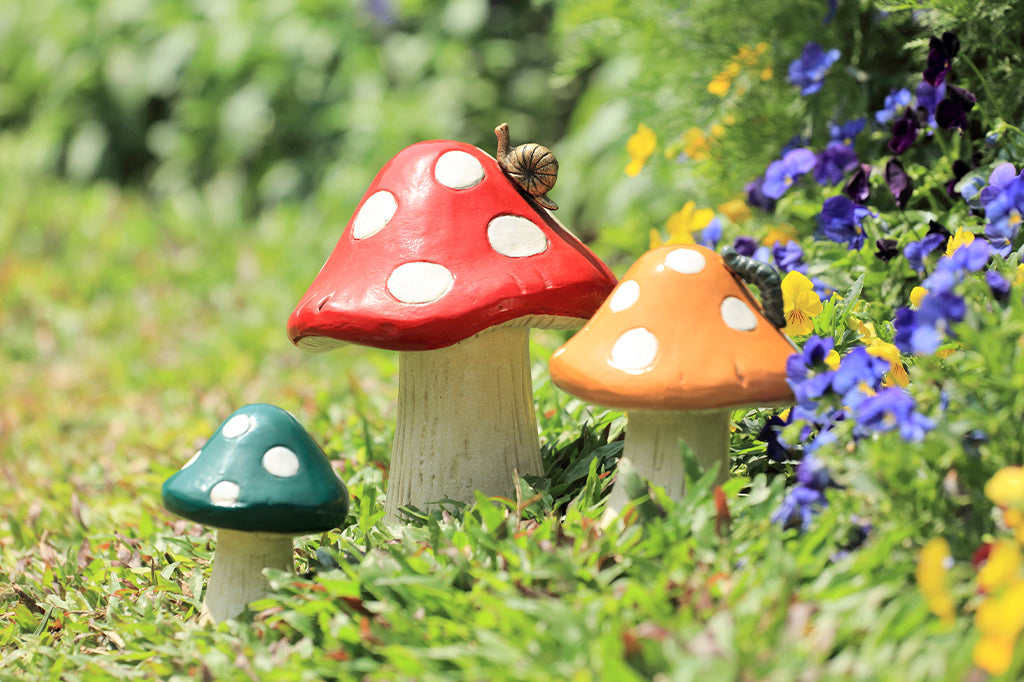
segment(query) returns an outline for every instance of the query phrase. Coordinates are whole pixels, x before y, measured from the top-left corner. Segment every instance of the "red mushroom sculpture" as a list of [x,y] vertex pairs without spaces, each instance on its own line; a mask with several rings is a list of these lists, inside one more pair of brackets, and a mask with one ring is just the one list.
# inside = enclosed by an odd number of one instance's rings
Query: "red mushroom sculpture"
[[411,504],[423,509],[441,500],[473,501],[476,489],[488,495],[512,496],[516,474],[541,474],[538,434],[533,406],[528,346],[529,328],[577,329],[594,313],[616,283],[607,267],[501,168],[494,158],[472,145],[450,141],[427,141],[407,147],[386,164],[373,181],[327,261],[288,320],[288,335],[301,350],[324,351],[348,342],[399,351],[399,391],[396,429],[386,501],[386,520],[397,521],[400,507]]

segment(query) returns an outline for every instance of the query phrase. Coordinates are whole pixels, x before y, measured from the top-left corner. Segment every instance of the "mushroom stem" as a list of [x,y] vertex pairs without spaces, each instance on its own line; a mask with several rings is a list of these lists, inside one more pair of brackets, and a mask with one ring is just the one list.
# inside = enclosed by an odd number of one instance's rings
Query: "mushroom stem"
[[267,581],[261,573],[264,568],[293,571],[293,537],[289,535],[218,529],[213,568],[204,597],[200,623],[217,622],[236,617],[242,612],[248,603],[264,596],[268,591]]
[[542,474],[539,439],[533,402],[527,327],[498,326],[443,349],[400,353],[397,420],[385,509],[385,521],[400,522],[398,509],[409,504],[426,511],[430,504],[446,499],[472,503],[477,489],[489,496],[514,496],[516,475]]
[[[693,411],[689,412],[645,410],[629,411],[623,457],[629,458],[636,472],[642,477],[663,486],[670,499],[681,500],[685,492],[685,471],[680,445],[681,440],[692,450],[702,472],[718,464],[716,483],[723,483],[729,477],[729,436],[730,410]],[[618,514],[629,501],[623,486],[616,482],[606,502],[606,514]]]

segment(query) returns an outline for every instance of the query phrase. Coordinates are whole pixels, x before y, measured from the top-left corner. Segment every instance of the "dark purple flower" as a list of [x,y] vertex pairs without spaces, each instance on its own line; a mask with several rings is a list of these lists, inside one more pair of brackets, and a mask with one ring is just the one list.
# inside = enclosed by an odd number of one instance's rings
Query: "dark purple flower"
[[816,161],[815,155],[811,150],[804,148],[798,148],[788,152],[779,160],[773,161],[766,170],[762,191],[768,198],[779,199],[794,183],[796,178],[814,168]]
[[919,272],[924,272],[926,269],[924,259],[936,249],[940,249],[945,244],[948,237],[934,233],[928,233],[919,241],[913,241],[908,243],[904,248],[903,254],[913,269]]
[[874,116],[876,121],[879,125],[884,125],[893,119],[898,115],[900,110],[906,108],[910,104],[912,95],[909,89],[902,88],[898,90],[894,89],[885,97],[883,108],[877,111]]
[[786,528],[797,528],[802,531],[809,528],[815,514],[828,504],[823,492],[800,485],[797,485],[790,489],[779,508],[771,515],[771,521]]
[[779,431],[788,424],[792,423],[793,417],[793,412],[791,409],[785,420],[776,414],[769,417],[764,426],[759,433],[757,438],[766,444],[766,454],[772,461],[781,462],[790,459],[790,453],[786,444],[780,440]]
[[747,236],[739,236],[734,239],[733,247],[741,256],[751,257],[753,256],[758,246],[756,241],[753,237]]
[[774,212],[776,205],[776,200],[768,197],[764,194],[763,189],[764,178],[763,176],[748,183],[745,188],[746,199],[748,206],[759,208],[770,214]]
[[864,236],[861,224],[865,216],[873,215],[868,209],[860,205],[856,204],[845,196],[839,195],[825,199],[818,221],[821,233],[833,241],[847,244],[850,249],[857,250],[863,246]]
[[945,129],[957,128],[963,130],[967,125],[967,114],[973,107],[976,102],[976,96],[968,90],[950,85],[948,89],[948,95],[936,107],[935,116],[936,124]]
[[826,466],[813,454],[807,454],[800,462],[796,470],[798,484],[811,489],[822,491],[830,487],[836,487]]
[[898,245],[898,241],[894,239],[882,238],[876,241],[876,249],[874,256],[886,263],[899,254]]
[[839,0],[828,0],[828,10],[823,20],[823,24],[827,25],[833,18],[837,10]]
[[939,39],[934,36],[930,37],[926,67],[922,74],[925,81],[934,87],[942,83],[951,67],[952,60],[959,51],[959,40],[955,33],[945,31]]
[[862,204],[866,202],[870,195],[870,186],[869,179],[872,168],[870,164],[861,163],[849,179],[843,189],[843,194],[855,202]]
[[864,400],[857,409],[857,427],[867,433],[879,433],[897,429],[904,440],[910,442],[920,442],[928,431],[934,428],[934,422],[916,411],[916,404],[912,396],[901,388],[895,386],[882,389],[877,394]]
[[905,208],[913,192],[913,181],[907,174],[904,169],[901,162],[897,159],[893,158],[888,161],[885,168],[885,174],[886,182],[895,199],[896,204],[900,209]]
[[888,146],[891,152],[897,155],[901,154],[909,148],[917,138],[919,129],[919,124],[916,112],[907,106],[902,116],[894,121],[892,128],[892,138],[888,141]]
[[952,198],[956,196],[955,187],[959,182],[971,169],[970,164],[958,158],[952,165],[953,178],[947,182],[946,187],[947,195]]
[[1005,303],[1009,298],[1011,287],[1011,282],[1010,280],[994,270],[988,270],[985,274],[985,280],[989,287],[994,298],[1001,303]]
[[788,242],[784,245],[777,242],[772,246],[772,256],[777,266],[784,274],[794,270],[806,274],[807,268],[803,261],[804,255],[804,250],[797,241],[793,240]]
[[927,234],[937,234],[946,239],[950,238],[953,234],[944,225],[934,220],[929,220],[929,228]]
[[801,94],[808,95],[815,93],[821,89],[824,78],[831,67],[839,58],[841,53],[836,49],[824,51],[820,44],[812,41],[807,43],[804,47],[801,56],[790,64],[788,70],[788,80],[801,88]]
[[853,148],[840,142],[830,142],[825,149],[817,154],[815,158],[815,165],[813,169],[813,176],[818,185],[835,185],[842,181],[844,174],[858,166],[859,161]]

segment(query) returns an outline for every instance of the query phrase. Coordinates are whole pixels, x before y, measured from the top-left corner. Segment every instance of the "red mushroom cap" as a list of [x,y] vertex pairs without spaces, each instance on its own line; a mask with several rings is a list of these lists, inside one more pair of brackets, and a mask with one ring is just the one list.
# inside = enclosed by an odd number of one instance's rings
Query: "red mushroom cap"
[[394,350],[428,350],[449,346],[488,328],[513,321],[536,327],[576,328],[592,315],[615,286],[615,275],[547,211],[521,193],[501,171],[496,159],[472,145],[450,141],[428,141],[409,146],[388,162],[374,179],[335,248],[288,320],[288,335],[298,347],[317,352],[349,342]]

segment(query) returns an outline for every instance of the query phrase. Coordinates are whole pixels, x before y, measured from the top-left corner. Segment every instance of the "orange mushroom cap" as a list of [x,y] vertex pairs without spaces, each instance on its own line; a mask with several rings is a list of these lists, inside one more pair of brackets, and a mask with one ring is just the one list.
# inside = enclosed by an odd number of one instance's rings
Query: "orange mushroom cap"
[[594,403],[614,408],[684,411],[793,403],[794,396],[786,381],[786,360],[796,349],[785,335],[766,319],[757,300],[717,253],[700,245],[670,245],[648,251],[632,266],[589,322],[550,357],[550,369],[553,382],[568,393]]

